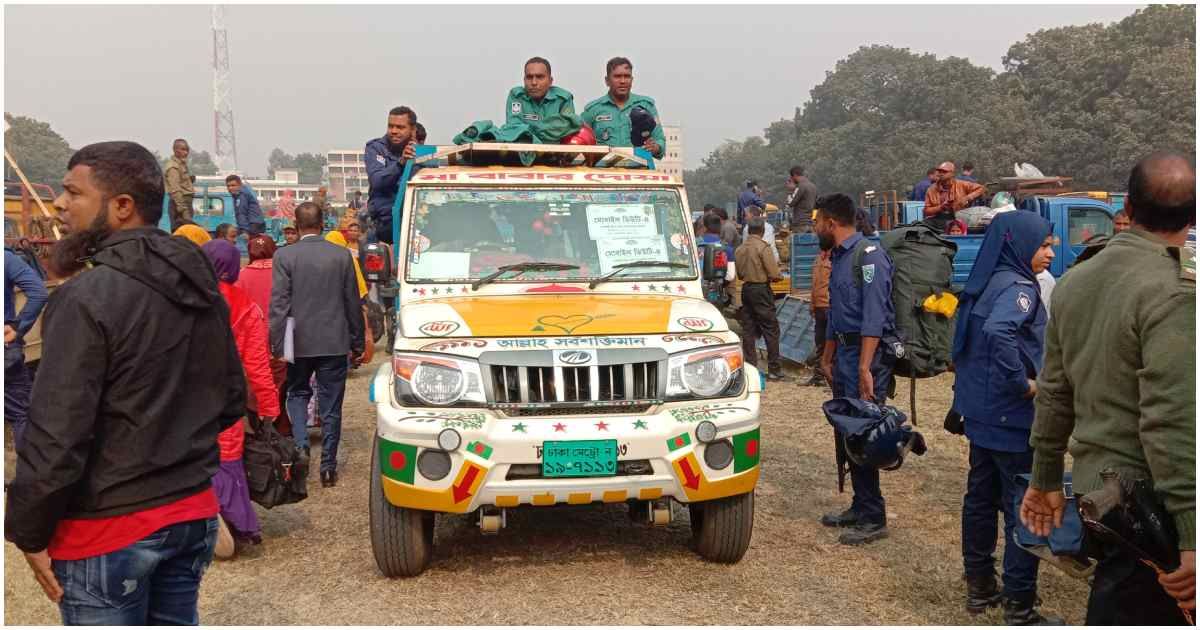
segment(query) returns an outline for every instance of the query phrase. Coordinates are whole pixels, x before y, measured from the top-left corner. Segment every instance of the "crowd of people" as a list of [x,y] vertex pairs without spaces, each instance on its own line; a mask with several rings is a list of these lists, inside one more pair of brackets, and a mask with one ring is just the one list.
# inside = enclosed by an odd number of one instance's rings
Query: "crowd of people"
[[[264,235],[257,201],[236,175],[225,180],[238,208],[237,225],[218,226],[215,239],[190,219],[186,142],[178,141],[165,171],[146,148],[129,141],[84,146],[71,157],[56,205],[71,231],[52,251],[51,271],[64,282],[42,314],[42,368],[30,387],[19,343],[47,301],[42,279],[19,256],[6,250],[5,415],[16,431],[17,472],[6,492],[5,537],[22,551],[36,579],[68,624],[198,624],[198,583],[226,531],[234,554],[260,543],[263,529],[252,506],[243,455],[246,432],[259,422],[277,427],[302,453],[297,474],[306,474],[310,458],[309,419],[319,421],[321,486],[335,488],[347,373],[369,359],[366,285],[355,254],[365,231],[356,219],[324,234],[325,197],[299,205],[282,247]],[[1051,224],[1033,212],[1007,212],[993,219],[960,299],[952,353],[955,378],[951,430],[965,435],[971,451],[961,518],[965,608],[974,614],[1001,605],[1006,623],[1018,625],[1063,623],[1038,609],[1038,557],[1011,542],[1018,527],[1045,538],[1069,525],[1069,500],[1100,489],[1105,475],[1151,485],[1166,517],[1159,525],[1174,548],[1157,572],[1110,541],[1090,540],[1086,553],[1097,558],[1087,624],[1184,624],[1195,607],[1195,262],[1186,240],[1195,215],[1195,171],[1185,157],[1157,152],[1135,165],[1117,235],[1063,278],[1050,301],[1039,278],[1054,256]],[[816,234],[821,252],[814,267],[811,305],[820,353],[812,385],[830,385],[833,396],[884,404],[894,393],[896,306],[892,299],[893,263],[887,252],[869,242],[870,221],[847,194],[821,195],[799,165],[787,174],[792,229]],[[699,242],[721,246],[742,282],[739,313],[744,356],[753,364],[760,336],[767,346],[766,379],[784,381],[771,283],[780,278],[779,255],[758,184],[748,181],[732,220],[724,209],[707,205],[695,229]],[[388,241],[396,183],[420,130],[414,111],[398,106],[388,116],[387,135],[366,145],[371,191],[364,207],[379,240]],[[853,496],[848,508],[821,516],[847,546],[873,543],[889,536],[879,468],[850,461]],[[525,124],[574,115],[570,94],[552,86],[549,62],[536,57],[525,64],[525,86],[509,93],[509,111]],[[608,96],[591,102],[581,118],[610,136],[629,133],[629,108],[653,108],[653,100],[631,94],[632,63],[617,57],[607,65]],[[926,221],[940,231],[959,229],[953,213],[983,194],[948,161],[932,171],[925,204]],[[1066,451],[1074,457],[1073,496],[1064,493]],[[1005,541],[1000,581],[994,559],[1001,530]],[[12,308],[13,286],[27,294],[23,311]],[[156,228],[166,209],[176,238]],[[661,154],[663,143],[649,134],[643,147]],[[244,234],[249,262],[242,266],[238,237]]]

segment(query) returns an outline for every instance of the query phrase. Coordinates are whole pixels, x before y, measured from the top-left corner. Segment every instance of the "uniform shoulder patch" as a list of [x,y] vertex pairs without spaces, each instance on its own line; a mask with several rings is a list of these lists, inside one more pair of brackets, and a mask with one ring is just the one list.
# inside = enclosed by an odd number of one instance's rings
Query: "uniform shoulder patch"
[[865,255],[873,252],[877,250],[879,248],[873,245],[870,245],[863,250]]
[[1022,313],[1029,313],[1032,307],[1032,298],[1024,292],[1019,292],[1016,301],[1018,307]]
[[865,284],[871,284],[875,276],[875,264],[867,264],[862,266],[862,279]]
[[514,101],[511,106],[511,112],[515,114],[519,114],[522,110],[522,104],[518,101]]

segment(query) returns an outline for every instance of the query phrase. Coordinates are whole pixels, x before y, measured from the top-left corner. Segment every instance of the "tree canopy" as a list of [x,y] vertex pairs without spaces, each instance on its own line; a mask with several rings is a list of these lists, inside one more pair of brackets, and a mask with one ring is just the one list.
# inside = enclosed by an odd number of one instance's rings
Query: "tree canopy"
[[[66,166],[74,151],[70,147],[65,139],[51,128],[49,124],[22,116],[15,116],[6,112],[4,117],[9,126],[4,135],[5,148],[14,159],[31,183],[47,184],[57,192],[61,192],[61,182],[66,172]],[[6,182],[19,179],[6,160],[4,168]]]
[[1037,31],[1009,48],[1000,74],[957,57],[942,58],[887,46],[864,46],[836,64],[793,117],[770,124],[762,136],[724,143],[703,160],[702,167],[684,173],[692,206],[732,201],[747,179],[757,179],[771,202],[781,204],[786,195],[784,184],[789,167],[801,164],[821,192],[843,191],[854,196],[865,190],[907,190],[941,161],[973,162],[981,182],[1012,175],[1013,162],[1032,162],[1047,174],[1075,177],[1076,187],[1123,191],[1130,167],[1140,157],[1159,148],[1195,155],[1195,6],[1151,6],[1111,25],[1090,24]]
[[299,179],[301,184],[308,185],[320,184],[324,176],[323,169],[328,163],[324,155],[310,153],[301,153],[293,156],[276,147],[268,157],[269,172],[272,177],[277,169],[295,169],[299,171]]

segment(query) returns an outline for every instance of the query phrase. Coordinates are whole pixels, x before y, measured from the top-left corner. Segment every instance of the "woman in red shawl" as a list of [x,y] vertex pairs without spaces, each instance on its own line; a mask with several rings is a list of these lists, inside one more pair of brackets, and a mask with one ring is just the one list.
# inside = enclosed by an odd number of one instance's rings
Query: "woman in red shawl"
[[[269,307],[272,287],[273,257],[277,247],[274,241],[267,235],[258,235],[248,240],[249,264],[241,270],[235,285],[243,289],[254,303],[258,305],[265,317],[269,318]],[[277,431],[285,436],[291,436],[291,424],[287,414],[285,403],[286,390],[284,386],[286,379],[287,362],[271,357],[270,362],[271,372],[274,384],[280,395],[279,402],[280,411],[275,424]]]
[[[266,321],[260,308],[245,291],[234,284],[239,276],[240,256],[236,247],[227,241],[220,239],[207,242],[202,249],[211,261],[218,280],[218,287],[229,308],[231,328],[248,384],[247,409],[265,418],[273,418],[279,415],[278,393],[271,376]],[[220,514],[239,545],[261,543],[261,528],[250,500],[243,461],[244,425],[239,422],[219,434],[220,462],[213,484],[220,506]]]

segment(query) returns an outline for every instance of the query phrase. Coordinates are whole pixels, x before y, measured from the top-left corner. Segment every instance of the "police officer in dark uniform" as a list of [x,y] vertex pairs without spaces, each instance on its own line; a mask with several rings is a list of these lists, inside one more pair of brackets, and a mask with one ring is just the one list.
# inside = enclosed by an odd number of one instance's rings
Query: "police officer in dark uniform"
[[[830,313],[821,367],[833,388],[834,398],[853,397],[882,404],[893,389],[892,361],[886,359],[883,338],[893,338],[895,322],[891,293],[893,268],[891,260],[879,246],[871,244],[856,229],[856,206],[848,196],[838,193],[823,197],[817,201],[818,212],[815,230],[823,246],[831,246],[832,268],[830,284]],[[852,460],[849,464],[854,496],[850,508],[840,513],[825,514],[820,520],[824,526],[849,528],[839,538],[840,543],[848,545],[866,544],[887,536],[885,503],[880,488],[879,469],[856,465]]]

